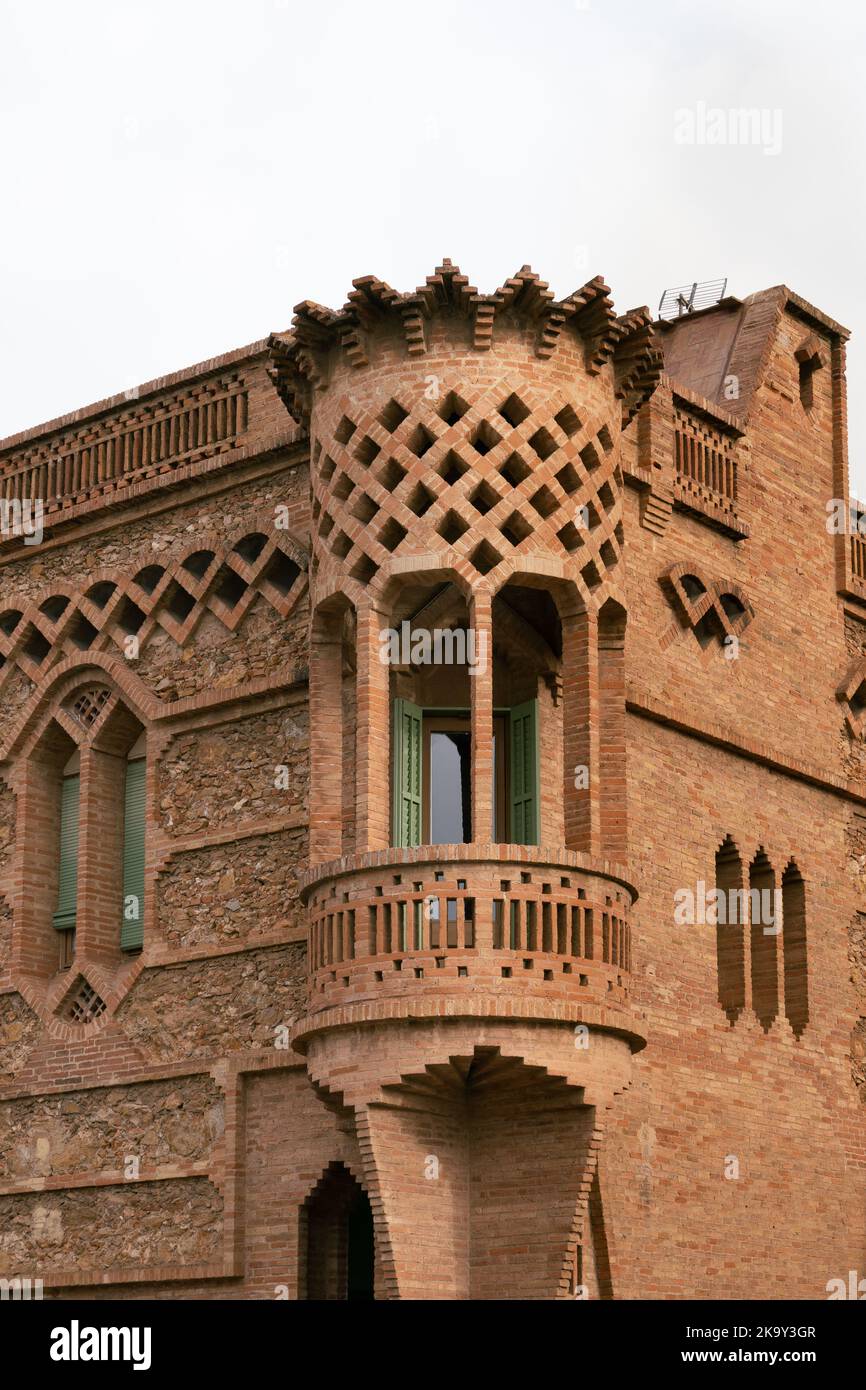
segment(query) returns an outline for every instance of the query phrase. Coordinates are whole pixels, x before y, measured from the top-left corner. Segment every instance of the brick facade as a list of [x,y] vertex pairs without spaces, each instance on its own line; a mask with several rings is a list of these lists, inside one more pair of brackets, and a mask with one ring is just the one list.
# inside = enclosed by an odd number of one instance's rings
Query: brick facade
[[[823,1298],[828,1280],[866,1269],[863,1211],[866,1083],[866,543],[857,530],[828,531],[827,503],[847,497],[845,329],[783,286],[655,326],[645,309],[618,315],[600,278],[560,302],[527,267],[487,296],[447,261],[411,295],[365,276],[339,313],[303,302],[289,331],[0,443],[0,499],[45,501],[42,542],[3,533],[0,553],[0,1213],[0,1276],[38,1276],[58,1297],[337,1298]],[[444,844],[398,833],[395,714],[402,707],[463,712],[471,735],[470,840]],[[530,706],[537,721],[536,833],[515,844],[502,820],[502,713]],[[125,765],[133,748],[146,757],[143,947],[122,948]],[[80,784],[75,947],[62,961],[56,924],[62,777],[74,764]],[[481,663],[381,659],[383,630],[472,633]],[[700,897],[716,888],[754,893],[731,922],[708,920]],[[757,914],[761,891],[777,911],[770,930]]]

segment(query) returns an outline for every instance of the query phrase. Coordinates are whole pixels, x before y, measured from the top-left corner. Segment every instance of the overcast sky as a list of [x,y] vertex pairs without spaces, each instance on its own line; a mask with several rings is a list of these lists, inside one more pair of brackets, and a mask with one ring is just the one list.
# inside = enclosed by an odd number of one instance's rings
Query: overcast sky
[[[293,304],[304,298],[341,305],[353,277],[374,272],[401,290],[414,287],[447,255],[486,292],[527,261],[563,296],[597,272],[606,277],[619,311],[647,302],[654,310],[665,286],[725,276],[737,296],[783,282],[853,330],[849,362],[852,490],[866,494],[866,278],[861,271],[866,224],[862,144],[866,103],[866,5],[840,0],[532,0],[427,0],[242,0],[0,0],[0,142],[3,200],[0,217],[0,437],[289,326]],[[698,144],[702,113],[748,107],[764,112],[764,134],[754,143]],[[683,110],[694,115],[695,144],[684,141]]]

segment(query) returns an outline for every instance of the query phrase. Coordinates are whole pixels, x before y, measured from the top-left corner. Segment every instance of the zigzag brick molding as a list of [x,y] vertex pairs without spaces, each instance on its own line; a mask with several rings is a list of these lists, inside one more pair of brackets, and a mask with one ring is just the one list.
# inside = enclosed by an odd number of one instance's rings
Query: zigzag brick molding
[[[722,642],[726,639],[738,638],[754,619],[754,611],[741,586],[731,581],[709,577],[703,568],[689,561],[680,561],[666,569],[658,581],[669,594],[682,622],[694,632],[702,646],[706,646],[715,638]],[[673,628],[661,640],[666,645],[677,635],[678,629]]]

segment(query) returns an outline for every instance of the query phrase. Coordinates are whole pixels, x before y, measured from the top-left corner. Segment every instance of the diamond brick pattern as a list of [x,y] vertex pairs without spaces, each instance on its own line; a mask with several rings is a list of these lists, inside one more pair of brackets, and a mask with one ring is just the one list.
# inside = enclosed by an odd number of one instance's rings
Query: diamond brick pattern
[[[180,558],[164,566],[156,562],[138,569],[132,577],[117,574],[101,576],[81,591],[53,592],[18,609],[12,602],[0,615],[0,690],[15,668],[36,682],[61,659],[86,651],[127,650],[128,638],[135,636],[141,650],[155,631],[163,630],[182,648],[207,612],[214,614],[230,632],[237,629],[255,599],[262,595],[281,616],[288,616],[306,586],[304,553],[288,538],[253,531],[229,542],[203,539]],[[97,716],[90,704],[75,716],[82,722]]]
[[83,975],[79,975],[70,991],[64,998],[58,1010],[60,1016],[70,1022],[78,1024],[86,1024],[96,1021],[105,1011],[107,1005]]
[[589,590],[595,589],[620,558],[622,543],[621,476],[611,427],[602,419],[592,418],[560,394],[527,383],[502,383],[484,388],[460,383],[435,401],[403,395],[386,398],[374,410],[364,410],[343,398],[330,434],[324,432],[330,418],[321,411],[312,447],[314,555],[325,567],[337,561],[358,585],[372,585],[394,555],[453,551],[480,575],[488,575],[512,555],[543,552],[570,563]]
[[70,707],[73,716],[85,729],[89,729],[96,724],[111,694],[110,690],[105,687],[87,689],[77,696]]
[[860,658],[850,666],[843,681],[837,689],[837,698],[843,707],[847,729],[854,740],[860,740],[866,730],[866,660]]

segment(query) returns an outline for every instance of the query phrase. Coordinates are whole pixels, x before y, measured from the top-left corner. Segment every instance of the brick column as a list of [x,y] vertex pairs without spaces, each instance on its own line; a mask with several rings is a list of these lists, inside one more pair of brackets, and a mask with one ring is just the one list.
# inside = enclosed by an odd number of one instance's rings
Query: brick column
[[[563,786],[565,842],[567,848],[597,854],[600,848],[601,832],[600,802],[599,697],[598,624],[594,613],[573,611],[562,614],[563,664]],[[583,785],[588,774],[588,786]]]
[[17,802],[16,839],[20,847],[14,878],[11,884],[16,928],[12,941],[11,964],[13,971],[48,978],[58,970],[60,944],[51,920],[57,905],[62,767],[75,746],[53,727],[24,764],[23,774],[15,787]]
[[388,625],[385,616],[374,607],[358,610],[357,621],[356,655],[356,852],[361,853],[388,847],[390,843],[390,718],[389,665],[381,660],[380,632]]
[[116,964],[119,959],[123,901],[123,836],[126,756],[86,746],[81,749],[79,829],[77,952],[104,965]]
[[309,710],[311,779],[310,796],[310,863],[315,864],[338,858],[342,851],[342,783],[343,763],[342,740],[342,610],[335,612],[314,614],[310,642]]
[[471,785],[472,835],[475,842],[484,843],[492,840],[493,786],[493,647],[491,596],[488,592],[475,593],[470,604],[470,626],[474,633],[474,669],[476,673],[469,678],[471,719]]
[[624,654],[626,614],[621,605],[610,599],[599,613],[598,638],[599,707],[600,722],[599,745],[599,780],[601,853],[607,857],[623,859],[627,852],[627,815],[625,681]]

